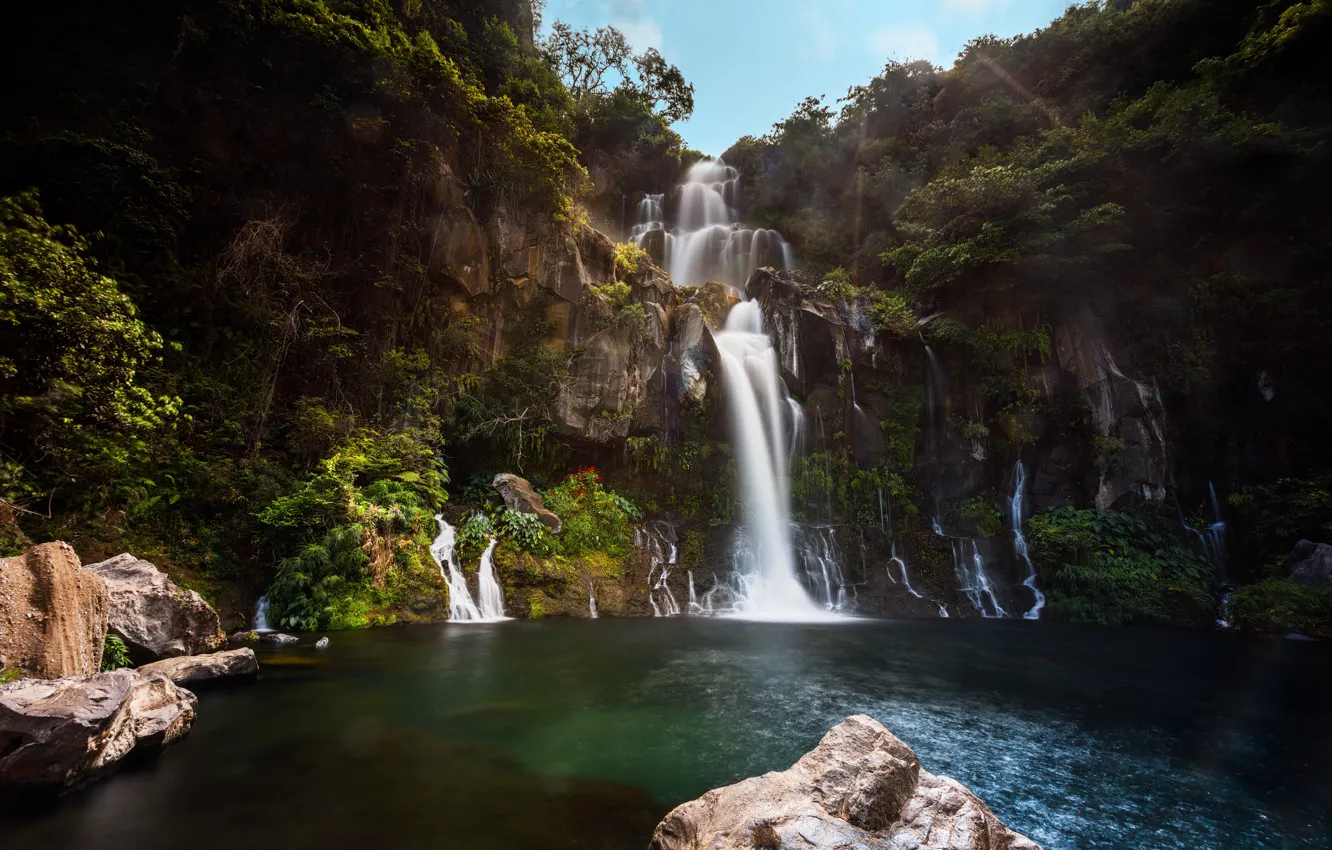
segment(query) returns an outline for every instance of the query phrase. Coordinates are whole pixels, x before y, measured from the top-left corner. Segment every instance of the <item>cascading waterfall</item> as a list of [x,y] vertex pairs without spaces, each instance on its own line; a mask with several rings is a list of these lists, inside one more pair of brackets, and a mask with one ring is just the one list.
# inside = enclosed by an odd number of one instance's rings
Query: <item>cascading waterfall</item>
[[848,587],[844,581],[841,565],[842,557],[836,543],[835,528],[826,526],[802,527],[796,526],[794,530],[795,549],[807,584],[813,585],[815,601],[828,612],[844,611],[848,603]]
[[794,266],[790,247],[776,230],[741,228],[736,208],[739,172],[718,159],[701,161],[692,166],[678,192],[677,227],[669,232],[666,228],[663,195],[646,195],[639,204],[631,237],[639,247],[647,247],[650,239],[663,239],[662,264],[678,286],[700,285],[714,279],[741,291],[752,272],[761,267],[772,266],[788,270]]
[[798,429],[784,420],[794,413],[779,372],[775,349],[763,329],[761,310],[756,302],[740,302],[732,308],[723,331],[715,337],[722,361],[723,389],[731,423],[732,445],[737,456],[739,494],[744,509],[743,530],[748,546],[736,560],[736,610],[740,615],[759,619],[792,620],[816,619],[828,613],[814,603],[801,585],[797,575],[789,511],[788,461],[790,452],[787,437]]
[[589,617],[592,619],[598,619],[598,614],[595,592],[595,586],[590,580],[588,584],[589,592]]
[[274,630],[268,621],[269,602],[266,596],[261,596],[256,603],[256,607],[253,619],[253,631],[263,633],[273,632]]
[[436,515],[438,534],[430,548],[431,557],[436,562],[449,593],[449,612],[448,621],[453,622],[477,622],[485,619],[472,598],[464,574],[455,559],[456,529],[443,519],[443,515]]
[[1028,546],[1023,531],[1026,470],[1020,459],[1016,464],[1014,474],[1015,482],[1013,495],[1010,500],[1010,522],[1013,535],[1014,551],[1020,561],[1025,565],[1027,574],[1022,583],[1034,593],[1034,604],[1024,615],[1024,619],[1037,620],[1045,604],[1045,596],[1036,586],[1037,575],[1034,565],[1030,558]]
[[[998,600],[992,581],[976,540],[972,538],[950,536],[943,529],[938,500],[936,496],[936,511],[931,523],[935,534],[948,540],[951,548],[955,575],[963,592],[982,616],[989,618],[1001,618],[1009,616]],[[930,346],[921,337],[926,357],[925,396],[926,429],[925,438],[926,461],[935,473],[943,467],[946,420],[947,380],[942,365]]]
[[648,552],[651,566],[648,575],[649,599],[656,617],[680,615],[681,610],[667,581],[672,566],[676,565],[678,556],[674,526],[664,522],[654,522],[634,530],[635,546]]
[[479,608],[483,620],[496,621],[505,619],[503,595],[493,568],[493,554],[498,542],[496,538],[491,538],[481,558],[478,574],[479,582]]

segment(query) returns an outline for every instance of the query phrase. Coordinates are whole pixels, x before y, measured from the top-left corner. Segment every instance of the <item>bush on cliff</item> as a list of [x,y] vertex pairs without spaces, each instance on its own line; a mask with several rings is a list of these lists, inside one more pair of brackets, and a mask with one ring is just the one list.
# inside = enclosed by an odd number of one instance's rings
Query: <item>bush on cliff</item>
[[1151,622],[1193,625],[1208,621],[1213,616],[1213,567],[1182,533],[1177,524],[1161,518],[1104,510],[1059,507],[1032,518],[1029,524],[1031,556],[1046,590],[1050,616],[1072,622],[1118,625],[1133,622]]
[[1282,578],[1272,578],[1261,582],[1239,588],[1229,598],[1226,613],[1234,627],[1247,631],[1278,633],[1290,632],[1332,640],[1332,587],[1308,588]]

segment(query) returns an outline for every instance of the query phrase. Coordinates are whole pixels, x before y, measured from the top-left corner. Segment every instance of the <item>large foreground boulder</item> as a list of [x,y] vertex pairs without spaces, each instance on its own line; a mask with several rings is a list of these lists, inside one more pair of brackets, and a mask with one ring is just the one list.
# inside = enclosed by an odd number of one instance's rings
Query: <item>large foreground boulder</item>
[[217,613],[196,592],[182,589],[150,563],[126,553],[85,568],[103,578],[110,595],[109,629],[121,636],[137,660],[156,659],[213,652],[226,644]]
[[1321,587],[1332,586],[1332,545],[1306,540],[1299,540],[1287,560],[1286,565],[1290,572],[1290,581],[1306,587]]
[[192,727],[198,699],[160,673],[145,675],[124,669],[105,673],[45,681],[28,679],[0,687],[0,787],[37,791],[58,791],[78,784],[101,773],[132,752],[155,752],[183,737]]
[[99,669],[108,619],[108,591],[101,579],[81,568],[78,557],[68,543],[56,542],[36,546],[19,556],[0,559],[0,669],[7,667],[19,668],[40,679],[96,673]]
[[508,509],[519,512],[534,514],[554,533],[560,533],[563,524],[557,515],[545,507],[541,497],[526,479],[506,472],[495,476],[491,486],[499,493]]
[[176,684],[184,686],[225,678],[251,676],[257,674],[259,666],[253,649],[247,647],[209,654],[170,658],[148,664],[135,671],[141,676],[148,676],[158,673],[164,674]]
[[655,830],[650,850],[815,850],[839,848],[875,850],[1040,850],[1035,843],[1005,827],[980,799],[956,781],[924,772],[912,750],[875,720],[857,714],[830,730],[818,746],[787,771],[771,773],[712,791],[671,811]]

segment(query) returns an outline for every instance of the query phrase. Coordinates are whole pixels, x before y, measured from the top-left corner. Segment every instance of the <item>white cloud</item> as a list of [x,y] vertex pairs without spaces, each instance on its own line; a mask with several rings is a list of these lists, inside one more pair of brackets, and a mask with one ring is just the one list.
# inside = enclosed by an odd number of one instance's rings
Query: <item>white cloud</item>
[[635,53],[639,53],[651,47],[660,50],[662,46],[662,30],[660,24],[651,18],[644,17],[636,20],[621,20],[614,23],[615,27],[622,32]]
[[870,47],[877,56],[901,60],[922,59],[937,61],[939,50],[938,37],[931,31],[921,26],[886,26],[875,31],[870,38]]

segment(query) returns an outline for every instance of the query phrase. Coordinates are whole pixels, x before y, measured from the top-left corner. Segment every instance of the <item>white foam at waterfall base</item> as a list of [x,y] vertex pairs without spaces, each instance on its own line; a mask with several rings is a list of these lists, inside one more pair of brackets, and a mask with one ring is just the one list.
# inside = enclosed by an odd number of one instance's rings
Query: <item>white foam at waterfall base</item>
[[738,494],[743,507],[744,537],[749,543],[749,557],[737,559],[733,579],[736,593],[735,616],[759,620],[782,621],[823,621],[837,616],[813,601],[799,582],[790,522],[787,436],[793,430],[784,420],[790,408],[772,343],[763,331],[761,311],[755,302],[742,302],[733,307],[724,329],[715,336],[721,354],[725,402],[731,425],[731,442],[738,464]]

